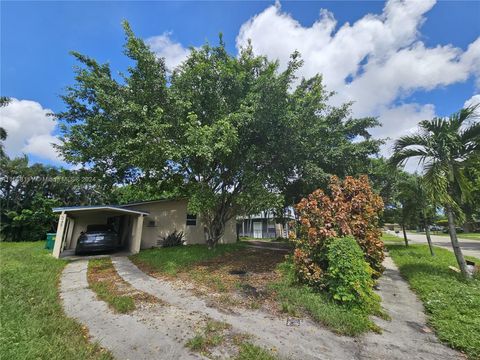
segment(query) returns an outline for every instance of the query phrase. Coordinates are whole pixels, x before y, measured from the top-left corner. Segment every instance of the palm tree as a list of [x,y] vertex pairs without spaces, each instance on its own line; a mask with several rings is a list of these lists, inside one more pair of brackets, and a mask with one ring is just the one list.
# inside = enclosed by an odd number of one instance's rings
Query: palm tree
[[479,118],[476,112],[478,104],[461,110],[447,118],[435,118],[431,120],[424,120],[419,123],[419,130],[416,134],[400,137],[394,144],[394,153],[390,160],[394,166],[403,165],[411,158],[418,158],[424,169],[424,183],[431,199],[436,203],[443,205],[448,218],[449,235],[457,262],[464,277],[469,277],[465,260],[458,242],[455,225],[455,218],[462,215],[460,208],[460,203],[468,198],[471,188],[471,184],[464,174],[465,169],[474,158],[480,155],[480,122],[474,121]]
[[431,255],[435,256],[431,240],[430,229],[431,220],[434,209],[429,199],[425,188],[423,179],[416,174],[412,175],[405,174],[401,181],[398,184],[398,193],[397,197],[401,205],[401,216],[405,242],[406,246],[408,246],[407,236],[405,232],[405,223],[407,222],[421,224],[425,225],[425,230],[427,241]]

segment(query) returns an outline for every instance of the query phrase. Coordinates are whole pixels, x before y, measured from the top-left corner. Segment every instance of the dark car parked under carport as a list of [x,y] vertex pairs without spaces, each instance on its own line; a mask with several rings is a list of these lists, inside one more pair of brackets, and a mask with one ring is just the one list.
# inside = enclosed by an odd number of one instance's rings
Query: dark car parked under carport
[[75,254],[81,255],[80,254],[104,252],[114,251],[119,249],[119,237],[118,233],[114,231],[112,227],[108,225],[87,225],[87,231],[81,233],[78,239],[77,244],[75,251]]

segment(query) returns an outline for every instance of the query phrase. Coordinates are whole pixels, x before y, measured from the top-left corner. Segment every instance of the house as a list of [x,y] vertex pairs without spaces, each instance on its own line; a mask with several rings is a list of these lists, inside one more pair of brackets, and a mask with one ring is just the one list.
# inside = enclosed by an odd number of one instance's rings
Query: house
[[[109,224],[118,231],[121,248],[133,254],[138,253],[140,249],[144,249],[161,246],[163,237],[176,231],[183,232],[186,244],[199,244],[206,243],[205,231],[201,216],[189,214],[187,210],[188,199],[180,199],[176,200],[158,200],[139,202],[120,206],[114,205],[83,206],[54,208],[53,211],[60,214],[53,253],[54,258],[73,254],[80,234],[86,230],[88,225]],[[236,241],[235,219],[226,224],[225,235],[221,238],[220,243],[231,243]]]
[[264,238],[274,238],[281,237],[285,238],[288,237],[288,222],[295,219],[294,211],[293,208],[286,208],[283,218],[285,219],[284,224],[281,223],[276,220],[277,218],[272,211],[262,211],[257,214],[237,217],[237,234],[241,237]]

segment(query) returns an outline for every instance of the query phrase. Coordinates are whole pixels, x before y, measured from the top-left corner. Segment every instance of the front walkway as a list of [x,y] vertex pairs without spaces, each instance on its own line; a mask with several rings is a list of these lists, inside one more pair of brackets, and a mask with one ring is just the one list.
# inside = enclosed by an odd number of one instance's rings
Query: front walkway
[[281,358],[300,359],[418,359],[432,360],[461,359],[460,354],[439,343],[426,325],[422,305],[401,278],[394,264],[388,257],[385,262],[386,270],[379,283],[379,292],[383,299],[382,304],[391,317],[391,321],[376,319],[377,324],[384,329],[383,334],[370,333],[358,338],[339,336],[307,319],[302,320],[300,327],[286,327],[286,318],[276,316],[260,311],[240,309],[232,313],[225,313],[210,306],[204,300],[193,295],[189,289],[180,289],[167,282],[150,276],[142,272],[127,257],[114,257],[112,261],[119,275],[134,287],[159,298],[170,305],[164,306],[157,305],[135,310],[131,315],[114,314],[104,302],[97,300],[94,293],[89,289],[86,276],[87,261],[78,261],[68,264],[61,279],[61,295],[66,313],[88,327],[91,336],[103,346],[111,350],[117,359],[187,359],[197,357],[184,347],[185,342],[194,336],[194,328],[207,318],[229,323],[235,331],[253,335],[252,341],[258,345],[275,351]]

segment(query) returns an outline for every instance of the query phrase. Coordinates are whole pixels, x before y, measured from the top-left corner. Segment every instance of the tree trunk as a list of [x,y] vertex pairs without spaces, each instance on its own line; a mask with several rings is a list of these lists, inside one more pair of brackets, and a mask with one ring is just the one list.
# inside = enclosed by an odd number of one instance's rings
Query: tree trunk
[[408,239],[406,233],[405,225],[406,224],[402,223],[402,229],[404,238],[405,246],[407,247],[409,246]]
[[435,256],[432,244],[430,233],[430,225],[427,224],[425,220],[425,222],[426,236],[429,247],[429,248],[431,255],[431,256]]
[[467,266],[463,254],[459,245],[455,227],[455,220],[453,211],[451,207],[447,205],[446,209],[448,221],[449,232],[453,250],[458,264],[462,274],[466,278],[471,277],[467,270]]
[[223,220],[223,216],[218,216],[220,217],[215,216],[212,220],[212,221],[207,223],[206,226],[207,244],[209,249],[215,248],[218,242],[224,234],[225,230],[225,221]]

